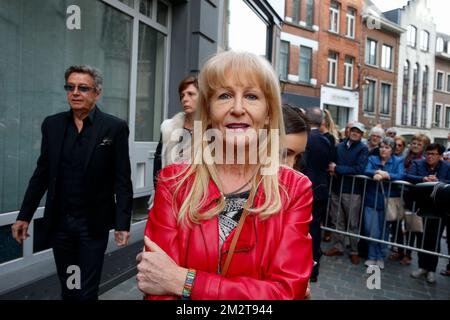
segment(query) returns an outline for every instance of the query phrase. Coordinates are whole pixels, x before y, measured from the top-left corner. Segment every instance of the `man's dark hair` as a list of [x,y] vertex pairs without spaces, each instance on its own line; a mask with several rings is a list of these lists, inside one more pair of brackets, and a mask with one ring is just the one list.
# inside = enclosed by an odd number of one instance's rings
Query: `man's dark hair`
[[306,132],[308,135],[310,131],[310,127],[307,119],[305,115],[300,108],[293,106],[289,104],[283,104],[282,107],[283,117],[285,128],[285,134],[293,134]]
[[93,79],[94,81],[94,85],[97,91],[98,92],[102,91],[103,79],[103,78],[99,69],[92,67],[88,65],[73,65],[66,69],[65,74],[65,80],[66,84],[69,77],[72,73],[79,73],[86,74],[90,75]]
[[312,107],[314,108],[310,108],[306,109],[306,116],[309,122],[312,126],[320,127],[324,119],[324,114],[322,110],[318,107]]
[[426,151],[432,151],[437,150],[439,154],[440,155],[442,156],[445,150],[445,149],[441,144],[437,143],[431,143],[426,147]]

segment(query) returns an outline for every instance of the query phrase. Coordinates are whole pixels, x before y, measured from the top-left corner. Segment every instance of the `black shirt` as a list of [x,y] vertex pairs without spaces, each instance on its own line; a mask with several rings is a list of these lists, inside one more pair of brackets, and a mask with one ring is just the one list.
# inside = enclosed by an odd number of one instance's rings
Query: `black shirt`
[[86,208],[87,196],[84,175],[84,170],[88,149],[89,143],[92,137],[92,126],[95,120],[96,106],[89,113],[88,117],[83,120],[83,128],[79,133],[75,124],[72,111],[68,116],[69,118],[64,137],[61,155],[59,171],[57,197],[59,208],[62,214],[79,217],[84,215]]

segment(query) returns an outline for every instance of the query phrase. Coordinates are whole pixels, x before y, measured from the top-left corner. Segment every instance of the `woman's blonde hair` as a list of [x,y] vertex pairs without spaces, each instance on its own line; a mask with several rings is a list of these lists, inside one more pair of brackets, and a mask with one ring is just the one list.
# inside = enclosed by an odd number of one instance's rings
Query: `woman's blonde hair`
[[335,144],[338,144],[339,142],[339,133],[334,122],[330,112],[326,109],[324,109],[324,114],[325,126],[330,134],[335,138]]
[[[273,168],[270,174],[255,174],[251,184],[250,196],[246,206],[249,212],[259,213],[260,217],[264,219],[278,212],[281,208],[280,188],[278,182],[279,156],[279,145],[271,140],[271,133],[276,133],[281,142],[284,137],[284,126],[281,108],[281,97],[278,79],[270,63],[262,57],[246,52],[226,51],[215,55],[206,62],[199,75],[199,91],[197,120],[202,121],[202,136],[211,127],[210,114],[210,100],[215,91],[228,85],[231,80],[237,85],[252,86],[257,85],[264,94],[267,104],[269,119],[269,123],[265,128],[267,132],[267,141],[265,145],[267,158],[263,166],[259,160],[257,166],[257,172],[261,173],[261,169],[267,166]],[[178,223],[198,223],[202,220],[209,219],[218,214],[224,209],[225,204],[224,197],[220,198],[216,206],[201,214],[200,211],[205,204],[208,194],[209,182],[211,178],[222,193],[223,187],[219,178],[215,164],[208,164],[210,159],[206,160],[209,148],[209,141],[194,141],[193,148],[193,159],[202,160],[192,163],[174,177],[183,177],[177,182],[173,200],[173,205],[178,194],[188,181],[193,181],[187,185],[189,189],[180,208],[173,207],[177,214]],[[253,200],[259,185],[262,184],[265,196],[265,201],[259,208],[252,207]]]

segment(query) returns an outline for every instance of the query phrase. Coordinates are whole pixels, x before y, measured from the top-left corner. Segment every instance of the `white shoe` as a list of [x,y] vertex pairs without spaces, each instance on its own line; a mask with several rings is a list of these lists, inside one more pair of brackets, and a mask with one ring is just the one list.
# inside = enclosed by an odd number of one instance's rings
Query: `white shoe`
[[426,277],[426,281],[431,284],[437,283],[436,282],[435,273],[433,272],[428,272]]
[[364,265],[368,267],[372,265],[376,265],[376,261],[374,260],[366,260],[364,264]]
[[385,267],[385,265],[383,260],[378,260],[377,259],[376,264],[382,271]]
[[418,269],[414,271],[410,274],[411,276],[412,277],[417,279],[421,277],[426,275],[427,273],[427,271],[421,268]]

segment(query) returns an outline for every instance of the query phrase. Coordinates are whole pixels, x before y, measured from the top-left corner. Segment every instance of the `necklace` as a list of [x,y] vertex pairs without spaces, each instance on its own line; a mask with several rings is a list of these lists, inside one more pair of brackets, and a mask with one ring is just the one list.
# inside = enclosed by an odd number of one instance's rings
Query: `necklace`
[[226,196],[227,197],[231,195],[235,194],[242,190],[252,181],[255,176],[256,173],[252,175],[250,179],[237,189],[231,192],[227,193],[222,193],[223,196],[226,200]]

